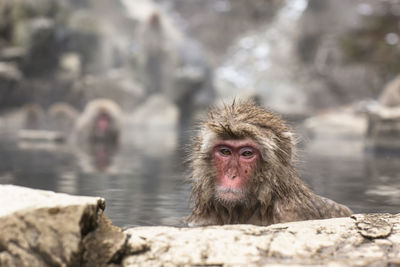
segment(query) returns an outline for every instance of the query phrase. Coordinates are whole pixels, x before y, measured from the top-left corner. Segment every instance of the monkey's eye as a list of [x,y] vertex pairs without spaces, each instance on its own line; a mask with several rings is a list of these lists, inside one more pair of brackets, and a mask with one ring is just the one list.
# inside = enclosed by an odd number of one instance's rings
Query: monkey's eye
[[254,154],[253,150],[250,149],[246,149],[242,151],[240,155],[244,157],[247,157],[248,158],[253,156]]
[[225,148],[221,148],[219,151],[221,154],[226,156],[231,155],[231,151],[229,149]]

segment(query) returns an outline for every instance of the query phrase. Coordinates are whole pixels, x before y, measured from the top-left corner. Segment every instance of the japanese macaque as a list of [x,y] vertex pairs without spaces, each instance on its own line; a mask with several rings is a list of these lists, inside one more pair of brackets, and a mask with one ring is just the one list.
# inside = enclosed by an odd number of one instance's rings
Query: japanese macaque
[[314,194],[299,177],[292,164],[294,141],[290,129],[278,116],[251,102],[234,103],[230,105],[210,111],[207,121],[202,124],[200,134],[195,140],[191,161],[193,185],[192,198],[194,202],[194,208],[191,214],[187,219],[189,226],[197,226],[248,223],[258,225],[268,225],[276,223],[303,220],[350,216],[352,213],[350,209],[329,199]]
[[119,140],[121,131],[121,118],[122,114],[120,108],[114,101],[107,99],[95,99],[88,103],[78,121],[76,127],[76,131],[78,138],[78,140],[88,142],[93,144],[98,143],[116,144]]
[[138,59],[140,74],[139,80],[141,80],[146,89],[146,93],[149,95],[157,93],[169,93],[176,74],[178,61],[181,60],[180,47],[182,40],[182,36],[170,20],[168,20],[168,16],[164,16],[158,11],[154,10],[149,16],[147,20],[139,26],[137,33],[138,34],[137,38],[140,49],[140,53],[138,55]]
[[36,130],[42,129],[44,125],[44,122],[45,114],[43,109],[39,104],[33,103],[24,106],[23,109],[25,115],[24,122],[24,127],[25,129]]
[[47,114],[49,126],[51,130],[54,130],[69,134],[71,133],[78,117],[78,112],[75,108],[70,105],[62,102],[58,102],[51,105],[48,110]]
[[165,83],[165,66],[166,62],[165,39],[164,33],[163,26],[160,15],[157,13],[155,13],[150,16],[145,32],[145,35],[143,41],[146,52],[145,67],[145,84],[150,94],[161,92]]

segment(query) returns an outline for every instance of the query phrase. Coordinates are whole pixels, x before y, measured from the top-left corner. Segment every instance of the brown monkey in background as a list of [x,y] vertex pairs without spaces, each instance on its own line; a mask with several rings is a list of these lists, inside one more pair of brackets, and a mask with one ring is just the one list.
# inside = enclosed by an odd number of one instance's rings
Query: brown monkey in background
[[27,129],[34,130],[38,130],[43,129],[45,116],[45,113],[43,109],[39,104],[35,103],[29,103],[31,104],[27,104],[23,107],[24,117],[24,128]]
[[62,102],[57,102],[52,104],[49,108],[47,112],[47,117],[50,130],[55,130],[64,133],[69,134],[73,131],[75,123],[78,118],[79,114],[77,110],[69,104]]
[[100,98],[92,100],[87,104],[82,114],[79,118],[76,124],[75,129],[76,138],[78,142],[88,142],[92,144],[100,143],[115,144],[119,142],[121,131],[122,112],[117,103],[109,99]]
[[189,226],[197,226],[245,223],[260,225],[268,225],[282,222],[350,216],[352,213],[350,209],[329,199],[317,195],[311,191],[299,177],[292,164],[293,137],[288,126],[276,115],[250,102],[235,103],[235,100],[232,105],[214,109],[208,114],[208,119],[201,127],[200,135],[196,138],[191,161],[193,185],[192,198],[194,202],[194,208],[187,220]]

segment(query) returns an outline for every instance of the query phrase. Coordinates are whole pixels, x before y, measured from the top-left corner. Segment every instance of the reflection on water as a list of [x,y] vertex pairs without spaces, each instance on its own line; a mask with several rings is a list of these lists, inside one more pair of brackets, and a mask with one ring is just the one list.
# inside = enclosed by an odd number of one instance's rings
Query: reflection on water
[[183,155],[179,149],[168,150],[161,146],[155,155],[156,147],[149,150],[146,143],[141,147],[128,143],[115,150],[102,146],[93,147],[90,151],[85,151],[67,144],[27,143],[19,143],[11,137],[7,137],[3,134],[0,140],[0,183],[7,183],[79,195],[100,196],[106,199],[106,213],[112,220],[114,224],[122,226],[143,225],[182,225],[182,220],[189,212],[189,204],[190,186],[185,180],[182,162]]
[[101,172],[105,172],[112,164],[113,159],[118,150],[118,144],[96,142],[91,145],[90,150],[90,157],[92,160],[92,164],[97,171]]
[[[138,142],[139,138],[133,138],[136,142],[128,143],[114,150],[104,147],[97,147],[88,153],[68,145],[18,143],[15,139],[4,135],[0,140],[0,183],[7,183],[80,195],[100,196],[105,198],[107,202],[106,212],[115,224],[121,226],[144,225],[181,225],[181,219],[189,213],[190,184],[185,183],[185,169],[182,163],[184,156],[182,152],[168,144],[160,142]],[[347,205],[356,213],[363,212],[384,212],[397,213],[400,202],[400,156],[394,155],[364,153],[362,141],[356,140],[344,142],[340,140],[325,140],[321,142],[310,142],[298,151],[300,158],[298,165],[302,176],[317,193]],[[160,135],[168,138],[167,132]],[[129,137],[135,137],[133,132]]]
[[[304,150],[299,152],[300,158],[299,168],[303,178],[317,193],[347,205],[352,209],[354,213],[384,212],[395,213],[399,213],[400,195],[400,154],[387,154],[382,152],[376,155],[373,151],[366,151],[364,145],[364,139],[352,139],[325,138],[317,140],[309,141]],[[390,194],[386,191],[389,187],[392,194]]]

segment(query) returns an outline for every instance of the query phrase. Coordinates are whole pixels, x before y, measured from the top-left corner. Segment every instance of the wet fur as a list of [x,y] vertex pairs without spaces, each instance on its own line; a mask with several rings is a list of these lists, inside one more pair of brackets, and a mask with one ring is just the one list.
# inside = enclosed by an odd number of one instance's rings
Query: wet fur
[[[352,212],[348,208],[333,201],[314,194],[299,177],[292,165],[293,150],[295,141],[290,129],[279,116],[251,102],[242,102],[238,103],[234,101],[232,104],[211,110],[208,115],[208,119],[201,125],[200,134],[195,141],[191,163],[193,184],[192,199],[194,203],[194,208],[187,221],[190,226],[195,226],[223,224],[249,223],[259,225],[269,225],[275,223],[302,220],[349,216]],[[247,190],[247,197],[243,202],[234,204],[228,203],[223,200],[216,198],[215,188],[216,172],[211,153],[216,141],[220,139],[242,139],[251,138],[260,146],[261,162]]]

